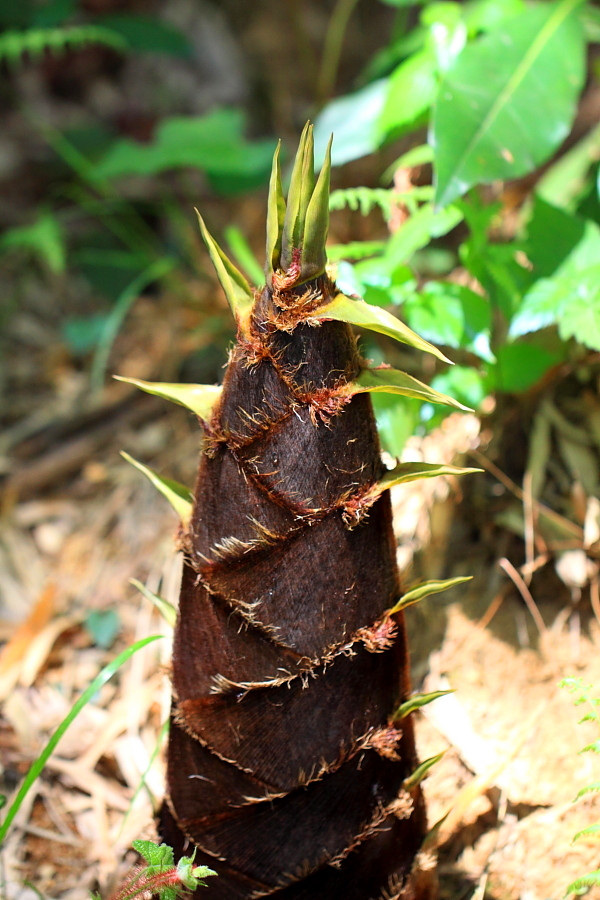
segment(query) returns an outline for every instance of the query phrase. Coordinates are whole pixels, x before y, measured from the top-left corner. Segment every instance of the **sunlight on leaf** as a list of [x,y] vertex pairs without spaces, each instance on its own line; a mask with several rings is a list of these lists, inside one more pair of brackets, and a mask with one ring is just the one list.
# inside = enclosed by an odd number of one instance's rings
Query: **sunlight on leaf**
[[549,157],[568,133],[575,111],[577,98],[585,76],[585,45],[582,27],[576,11],[582,0],[561,0],[526,9],[521,15],[509,18],[497,29],[469,44],[450,67],[440,88],[433,116],[431,140],[435,150],[436,203],[443,206],[460,196],[472,185],[525,174]]
[[331,319],[344,322],[381,333],[435,356],[445,362],[451,363],[444,354],[431,344],[421,338],[410,329],[400,320],[385,310],[371,305],[362,300],[354,300],[342,294],[338,294],[331,302],[317,309],[311,316],[317,319]]
[[200,419],[207,420],[211,413],[222,392],[222,387],[217,385],[204,385],[180,383],[149,382],[127,377],[115,375],[115,379],[135,386],[148,393],[176,403],[187,408],[196,414]]

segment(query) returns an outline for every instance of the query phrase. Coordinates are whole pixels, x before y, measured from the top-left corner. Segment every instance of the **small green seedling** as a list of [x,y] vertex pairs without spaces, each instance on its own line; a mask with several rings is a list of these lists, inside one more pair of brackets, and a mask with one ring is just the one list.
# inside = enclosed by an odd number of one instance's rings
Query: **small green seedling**
[[[568,677],[562,680],[558,685],[567,689],[574,697],[574,705],[579,706],[586,705],[585,715],[580,719],[579,724],[586,722],[600,723],[600,698],[592,696],[593,686],[584,684],[581,678]],[[569,884],[566,890],[566,894],[574,893],[579,895],[586,893],[590,888],[600,886],[600,868],[578,878]],[[578,831],[573,838],[573,843],[583,837],[600,837],[600,821]],[[600,792],[600,781],[595,781],[581,788],[574,799],[577,800],[583,796],[591,793]],[[583,747],[579,753],[590,752],[600,754],[600,738]]]
[[110,900],[133,900],[133,898],[144,898],[157,897],[161,900],[178,900],[197,888],[206,885],[204,878],[218,874],[206,866],[194,866],[194,854],[190,857],[184,856],[175,865],[173,849],[164,843],[159,845],[147,840],[134,840],[133,847],[145,860],[145,865],[136,867],[129,879],[111,896]]

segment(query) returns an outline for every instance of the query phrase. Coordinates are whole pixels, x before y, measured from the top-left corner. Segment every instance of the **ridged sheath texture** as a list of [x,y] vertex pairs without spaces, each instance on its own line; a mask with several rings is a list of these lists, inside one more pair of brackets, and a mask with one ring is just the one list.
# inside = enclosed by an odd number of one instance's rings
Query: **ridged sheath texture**
[[211,865],[219,874],[201,894],[214,900],[235,900],[267,896],[283,900],[356,900],[426,896],[414,864],[425,833],[425,814],[419,786],[407,790],[403,783],[417,765],[410,717],[394,723],[392,712],[408,694],[407,653],[402,615],[385,616],[400,595],[388,492],[363,500],[384,472],[369,396],[339,392],[360,372],[361,362],[351,327],[341,322],[317,320],[311,313],[333,298],[334,286],[324,274],[291,288],[281,279],[258,295],[230,358],[220,401],[206,427],[191,522],[185,540],[185,564],[173,655],[173,711],[168,753],[168,794],[160,819],[161,836],[180,853],[196,846],[196,863]]

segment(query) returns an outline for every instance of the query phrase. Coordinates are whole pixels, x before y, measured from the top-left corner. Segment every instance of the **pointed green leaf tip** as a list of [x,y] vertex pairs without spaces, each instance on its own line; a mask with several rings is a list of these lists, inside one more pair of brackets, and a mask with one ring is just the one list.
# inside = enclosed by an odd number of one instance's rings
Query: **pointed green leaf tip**
[[135,386],[145,392],[176,403],[189,409],[205,422],[209,417],[222,392],[222,387],[217,385],[205,385],[182,383],[149,382],[138,379],[114,375],[115,379]]
[[269,189],[269,193],[267,209],[267,236],[265,273],[268,281],[280,262],[282,234],[286,209],[281,180],[280,154],[281,142],[279,140],[273,159],[273,163]]
[[121,456],[128,462],[144,474],[157,489],[169,502],[181,520],[184,527],[188,525],[191,519],[193,504],[193,496],[190,490],[175,480],[163,477],[133,458],[126,451],[121,451]]
[[387,611],[387,615],[392,615],[411,606],[432,595],[472,580],[472,576],[460,576],[448,579],[428,581],[417,585],[403,595],[394,606]]
[[200,213],[196,210],[202,236],[206,245],[220,283],[225,293],[231,309],[237,321],[239,329],[244,332],[248,330],[250,312],[254,301],[254,292],[242,274],[227,257],[208,231]]
[[403,786],[407,791],[417,786],[425,777],[433,766],[442,759],[446,752],[445,750],[440,753],[425,760],[405,779]]
[[292,173],[286,206],[282,193],[279,166],[279,147],[275,154],[270,186],[267,223],[267,254],[266,271],[268,283],[272,283],[273,275],[279,270],[288,288],[317,277],[325,271],[326,261],[325,245],[329,226],[329,190],[331,166],[331,138],[328,145],[322,168],[315,185],[313,125],[307,122],[302,133]]
[[128,582],[138,589],[142,595],[152,603],[170,627],[174,628],[176,623],[177,611],[175,607],[168,601],[152,591],[145,585],[135,578],[131,578]]

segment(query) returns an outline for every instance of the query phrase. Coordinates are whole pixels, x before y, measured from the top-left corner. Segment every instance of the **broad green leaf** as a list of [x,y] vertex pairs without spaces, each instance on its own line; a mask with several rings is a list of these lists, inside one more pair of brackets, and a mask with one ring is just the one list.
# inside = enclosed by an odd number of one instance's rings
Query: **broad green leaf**
[[456,206],[451,206],[445,209],[435,210],[432,204],[428,203],[422,206],[402,224],[389,240],[386,257],[397,264],[409,260],[417,250],[424,248],[434,238],[442,237],[458,225],[463,219],[463,214]]
[[597,125],[556,161],[550,167],[536,184],[536,192],[537,196],[556,206],[570,209],[584,190],[589,172],[600,156],[600,125]]
[[557,281],[549,278],[540,278],[525,295],[519,308],[512,320],[508,334],[509,338],[514,339],[526,334],[538,331],[550,326],[557,324],[559,310],[564,297],[559,285],[557,291]]
[[563,341],[573,337],[583,345],[593,350],[600,351],[600,264],[573,276],[559,286],[569,298],[562,304],[558,317],[559,334]]
[[129,175],[154,175],[173,168],[190,167],[205,171],[220,193],[235,193],[263,183],[267,180],[275,143],[271,140],[250,142],[243,136],[244,118],[240,110],[220,109],[201,117],[171,117],[161,121],[151,142],[142,143],[127,139],[117,140],[94,167],[93,173],[100,180],[118,178]]
[[121,653],[105,667],[98,674],[73,705],[66,716],[55,730],[41,753],[29,769],[3,821],[0,825],[0,846],[5,839],[11,825],[29,791],[41,773],[65,732],[84,707],[90,702],[112,676],[139,650],[163,636],[157,635],[139,640]]
[[451,465],[444,465],[416,462],[398,463],[394,469],[388,471],[374,487],[371,492],[376,496],[397,485],[424,478],[443,476],[454,476],[482,472],[480,468],[464,468]]
[[123,450],[120,455],[146,476],[157,489],[169,502],[181,520],[183,525],[187,526],[191,518],[193,502],[193,496],[190,490],[180,483],[174,480],[160,476],[148,467],[136,460]]
[[164,54],[184,58],[191,58],[193,54],[193,46],[183,32],[167,22],[155,16],[139,14],[122,13],[96,17],[95,21],[100,25],[121,36],[129,48],[137,51]]
[[189,409],[201,419],[206,420],[210,417],[212,411],[222,392],[222,386],[216,385],[205,385],[178,383],[149,382],[137,379],[114,375],[115,379],[135,386],[145,392],[176,403]]
[[487,299],[465,287],[451,282],[431,281],[425,284],[421,290],[408,298],[402,306],[403,314],[411,328],[436,345],[441,345],[457,349],[465,349],[490,362],[494,360],[490,345],[491,325],[491,307]]
[[446,751],[445,750],[440,753],[423,761],[404,781],[403,786],[407,791],[418,785],[422,781],[429,771],[444,755]]
[[[596,264],[600,256],[600,228],[597,223],[568,212],[549,203],[540,197],[536,197],[533,206],[532,215],[528,224],[524,249],[536,279],[577,272]],[[548,241],[548,235],[552,235],[552,240]]]
[[527,263],[518,252],[522,247],[515,242],[497,243],[490,239],[489,233],[493,226],[493,222],[500,211],[500,204],[484,204],[473,191],[468,202],[458,201],[456,205],[463,211],[470,233],[467,239],[460,248],[460,254],[463,265],[472,273],[482,286],[493,308],[497,308],[510,321],[523,296],[534,280]]
[[[404,168],[411,168],[432,163],[434,156],[432,147],[426,143],[412,148],[397,159],[386,169],[381,179],[382,183],[392,180],[397,169]],[[430,200],[433,195],[433,189],[431,195]]]
[[472,576],[462,576],[444,580],[435,580],[422,583],[407,591],[393,607],[388,610],[388,615],[392,615],[406,608],[419,602],[429,596],[446,590],[458,585],[472,580]]
[[428,48],[403,61],[394,71],[389,78],[387,96],[377,124],[377,134],[381,142],[391,136],[396,137],[404,130],[411,128],[418,119],[429,109],[435,98],[437,87],[435,55]]
[[337,166],[375,152],[379,146],[376,131],[377,122],[385,101],[387,90],[387,79],[380,79],[363,88],[355,93],[338,98],[326,105],[315,120],[315,155],[318,164],[324,160],[327,146],[331,133],[335,133],[335,142],[332,148],[332,165]]
[[[573,337],[585,346],[595,350],[600,350],[600,263],[586,269],[547,279],[540,279],[524,297],[522,305],[512,322],[509,333],[512,338],[556,324],[562,341]],[[550,368],[551,362],[545,368]]]
[[419,422],[419,415],[422,404],[416,399],[375,392],[372,396],[372,401],[376,418],[378,434],[383,448],[395,458],[400,455],[408,439],[414,434]]
[[435,54],[436,67],[442,73],[446,71],[465,45],[467,38],[467,27],[463,17],[463,11],[461,4],[444,0],[441,2],[431,2],[426,5],[421,14],[421,22],[428,30],[429,42]]
[[468,408],[452,398],[437,391],[404,372],[388,367],[363,369],[355,381],[345,385],[344,392],[352,395],[363,392],[380,392],[396,394],[435,403],[451,406],[455,408],[468,411]]
[[390,313],[381,308],[372,306],[364,301],[352,299],[342,294],[338,294],[331,302],[319,308],[313,313],[312,317],[320,320],[329,319],[346,322],[360,328],[364,328],[384,334],[401,342],[433,355],[444,362],[451,363],[437,348],[417,335],[402,322]]
[[480,32],[495,30],[505,20],[522,13],[526,8],[524,0],[478,0],[470,5],[464,12],[467,26],[470,35],[474,35]]
[[529,8],[519,16],[511,17],[498,28],[468,45],[450,67],[441,85],[434,110],[431,140],[435,150],[436,203],[444,207],[476,184],[523,175],[548,158],[568,134],[585,74],[585,40],[576,11],[582,0],[560,0]]
[[351,295],[360,297],[373,306],[386,308],[393,304],[399,306],[416,290],[417,284],[413,270],[408,265],[396,261],[386,253],[382,256],[358,262],[354,266],[354,275],[360,286]]
[[494,389],[517,393],[528,389],[538,382],[540,378],[554,366],[563,359],[563,352],[552,352],[534,344],[521,341],[513,344],[505,344],[498,349],[496,364],[488,366],[488,372],[493,384],[491,385]]
[[413,712],[432,702],[440,697],[454,693],[454,690],[439,690],[430,693],[414,695],[400,705],[395,711],[392,716],[393,721],[404,718]]
[[177,615],[177,611],[171,603],[162,597],[153,592],[145,585],[136,579],[132,578],[129,582],[140,591],[141,594],[153,604],[170,627],[174,628],[176,623]]
[[581,17],[585,32],[588,43],[596,43],[600,42],[600,9],[596,6],[586,3],[581,10]]
[[248,327],[248,320],[254,301],[254,292],[243,275],[233,264],[224,253],[209,232],[200,213],[196,210],[202,236],[206,245],[216,273],[238,325],[242,331],[246,331]]
[[4,232],[0,238],[0,250],[16,248],[30,250],[46,263],[51,271],[58,273],[64,272],[66,261],[66,251],[63,232],[58,220],[51,213],[43,212],[32,225],[16,227]]

